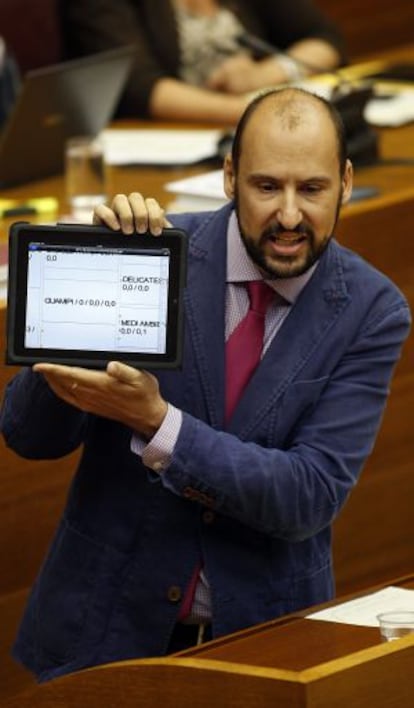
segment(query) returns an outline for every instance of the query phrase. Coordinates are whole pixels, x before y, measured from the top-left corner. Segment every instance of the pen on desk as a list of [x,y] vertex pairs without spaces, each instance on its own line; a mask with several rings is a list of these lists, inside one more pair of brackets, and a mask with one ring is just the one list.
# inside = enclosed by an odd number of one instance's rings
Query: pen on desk
[[19,216],[32,215],[38,214],[37,213],[34,207],[24,205],[6,209],[0,211],[1,218],[10,218]]

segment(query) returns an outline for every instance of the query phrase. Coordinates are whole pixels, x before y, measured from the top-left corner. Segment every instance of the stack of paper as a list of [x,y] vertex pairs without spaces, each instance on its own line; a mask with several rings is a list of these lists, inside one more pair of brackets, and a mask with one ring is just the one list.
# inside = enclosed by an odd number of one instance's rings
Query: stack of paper
[[104,147],[105,159],[108,164],[119,165],[136,165],[177,166],[195,164],[201,161],[217,157],[218,143],[224,132],[218,129],[206,130],[191,129],[181,130],[139,129],[106,129],[100,134]]
[[175,195],[174,201],[169,206],[169,208],[178,211],[198,211],[218,209],[228,201],[223,188],[223,170],[214,170],[192,177],[166,183],[163,188]]
[[377,615],[383,612],[392,611],[414,611],[414,590],[392,586],[390,586],[373,593],[307,615],[308,619],[328,621],[365,626],[378,627],[379,625]]

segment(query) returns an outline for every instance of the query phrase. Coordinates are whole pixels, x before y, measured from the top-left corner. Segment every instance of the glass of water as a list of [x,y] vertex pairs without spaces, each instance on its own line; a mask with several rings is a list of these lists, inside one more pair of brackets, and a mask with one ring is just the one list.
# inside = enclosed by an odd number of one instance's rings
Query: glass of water
[[389,611],[376,615],[379,623],[381,635],[383,641],[392,641],[398,639],[414,632],[414,611]]
[[70,214],[75,220],[91,223],[94,208],[106,200],[106,174],[103,143],[97,137],[80,136],[71,138],[66,142],[65,157],[65,180],[66,196]]

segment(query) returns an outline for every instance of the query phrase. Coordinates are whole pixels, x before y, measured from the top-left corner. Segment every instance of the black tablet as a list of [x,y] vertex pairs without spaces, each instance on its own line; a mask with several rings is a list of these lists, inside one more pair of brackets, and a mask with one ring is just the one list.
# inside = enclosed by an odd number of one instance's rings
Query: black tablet
[[179,367],[181,361],[183,328],[182,299],[185,280],[187,240],[185,232],[173,228],[164,230],[159,237],[148,234],[127,236],[102,227],[78,225],[39,226],[26,223],[12,224],[9,236],[9,266],[6,364],[30,365],[41,361],[103,369],[110,360],[122,361],[136,367],[149,368]]

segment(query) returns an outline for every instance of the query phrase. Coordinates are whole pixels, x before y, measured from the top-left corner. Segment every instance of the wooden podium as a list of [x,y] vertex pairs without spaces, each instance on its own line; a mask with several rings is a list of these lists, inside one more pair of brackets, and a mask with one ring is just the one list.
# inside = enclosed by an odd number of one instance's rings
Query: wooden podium
[[[414,693],[414,634],[394,642],[381,643],[379,629],[308,619],[304,618],[307,613],[298,613],[212,641],[196,648],[163,658],[127,661],[105,665],[72,674],[28,690],[2,704],[3,708],[211,708],[337,708],[412,708]],[[399,586],[414,589],[414,576],[397,582]]]

